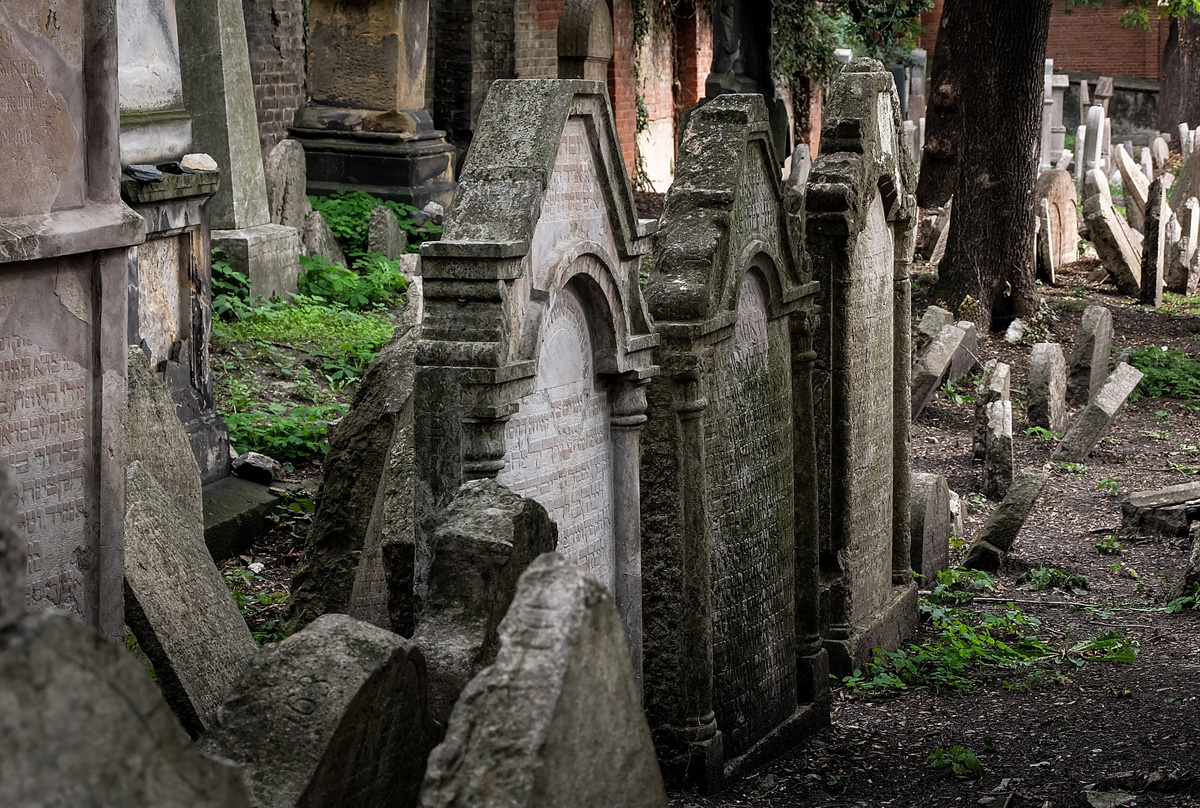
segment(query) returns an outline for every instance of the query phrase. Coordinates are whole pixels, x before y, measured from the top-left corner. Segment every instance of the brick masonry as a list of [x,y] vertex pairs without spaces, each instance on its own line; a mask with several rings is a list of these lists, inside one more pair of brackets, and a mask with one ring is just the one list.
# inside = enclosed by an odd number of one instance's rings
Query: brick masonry
[[261,147],[265,153],[286,137],[295,115],[306,102],[304,8],[303,0],[242,0],[245,20]]

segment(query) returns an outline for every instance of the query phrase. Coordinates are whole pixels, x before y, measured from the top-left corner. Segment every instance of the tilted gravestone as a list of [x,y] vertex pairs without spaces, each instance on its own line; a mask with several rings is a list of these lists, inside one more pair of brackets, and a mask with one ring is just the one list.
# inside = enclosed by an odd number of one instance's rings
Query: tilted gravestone
[[18,487],[19,524],[28,537],[28,579],[20,597],[32,608],[57,607],[72,611],[111,638],[122,635],[121,554],[125,472],[121,437],[132,249],[145,238],[145,223],[120,201],[118,66],[113,3],[94,9],[82,0],[67,0],[49,7],[28,3],[4,3],[0,10],[0,109],[0,173],[6,188],[0,196],[0,413],[0,461],[11,465]]
[[1113,321],[1111,312],[1105,307],[1091,304],[1084,310],[1069,361],[1068,400],[1073,405],[1084,404],[1097,393],[1107,377],[1113,342]]
[[624,806],[628,808],[666,808],[667,799],[621,623],[611,595],[595,579],[554,553],[539,557],[521,577],[514,601],[500,626],[500,646],[496,661],[472,680],[454,708],[444,741],[432,752],[421,793],[421,808],[555,808],[559,806]]
[[167,387],[157,377],[139,348],[130,350],[128,381],[129,401],[126,442],[129,467],[125,520],[125,593],[126,621],[154,668],[161,689],[186,729],[195,737],[212,722],[216,709],[257,648],[205,545],[200,472]]
[[1028,416],[1030,425],[1061,433],[1067,428],[1068,416],[1066,405],[1067,373],[1066,363],[1061,345],[1054,343],[1038,343],[1033,347],[1028,378]]
[[690,115],[656,241],[655,258],[644,294],[663,343],[654,354],[663,371],[648,386],[649,418],[643,437],[642,494],[646,705],[669,778],[687,774],[711,789],[720,783],[732,761],[771,754],[828,720],[827,662],[818,627],[818,551],[811,377],[813,305],[817,289],[789,227],[766,108],[759,96],[726,94],[710,101]]
[[1063,170],[1040,172],[1035,188],[1035,205],[1045,201],[1049,208],[1048,218],[1050,242],[1054,250],[1054,266],[1058,268],[1077,261],[1079,236],[1078,221],[1076,206],[1077,194],[1075,185],[1067,171]]
[[1010,402],[1011,370],[1010,365],[990,359],[985,365],[976,389],[976,399],[975,428],[973,440],[973,459],[979,461],[985,460],[988,443],[988,408],[997,401]]
[[1056,447],[1051,457],[1052,461],[1083,462],[1099,441],[1120,409],[1143,377],[1142,372],[1132,366],[1121,362],[1100,388],[1092,397]]
[[1173,216],[1167,203],[1166,192],[1162,178],[1158,178],[1150,186],[1145,217],[1145,237],[1141,270],[1141,285],[1139,300],[1142,304],[1154,307],[1162,306],[1163,298],[1168,221]]
[[939,333],[921,352],[915,359],[911,377],[911,399],[910,410],[914,421],[924,409],[932,400],[947,378],[953,361],[962,346],[966,333],[955,324],[943,327]]
[[914,572],[924,576],[925,585],[931,587],[936,583],[937,573],[949,567],[949,542],[952,529],[950,503],[950,491],[945,477],[939,474],[913,473],[912,478],[911,509],[912,529],[911,559]]
[[1049,472],[1038,468],[1027,468],[1017,473],[1003,501],[993,512],[968,549],[962,565],[969,569],[980,569],[994,572],[998,569],[1005,554],[1011,550],[1019,533],[1037,500],[1049,476]]
[[835,671],[848,673],[868,658],[873,647],[895,648],[916,622],[916,588],[911,576],[908,445],[910,414],[911,293],[909,276],[915,231],[914,169],[900,145],[898,107],[891,75],[873,60],[859,59],[838,74],[826,103],[821,155],[810,176],[807,198],[807,245],[821,289],[824,314],[817,327],[814,390],[818,443],[818,484],[821,522],[822,618],[829,623],[826,642]]
[[1002,399],[990,403],[985,407],[986,424],[983,481],[982,489],[985,496],[995,500],[1003,499],[1013,479],[1013,422],[1011,401]]
[[636,669],[640,669],[641,612],[639,431],[645,419],[645,383],[655,372],[650,351],[658,342],[641,296],[639,273],[648,251],[652,224],[638,221],[604,85],[570,80],[496,81],[485,102],[441,241],[423,245],[425,308],[414,393],[416,420],[425,427],[416,435],[416,502],[418,521],[415,572],[418,601],[424,592],[429,541],[420,520],[442,507],[465,480],[490,477],[544,505],[559,528],[559,551],[613,590],[629,636]]
[[1117,146],[1114,157],[1122,179],[1122,191],[1125,201],[1127,218],[1130,226],[1139,231],[1144,231],[1150,182],[1144,176],[1130,154],[1121,146]]
[[1113,205],[1107,178],[1101,170],[1093,169],[1086,174],[1084,195],[1083,212],[1090,238],[1106,269],[1121,292],[1136,297],[1140,292],[1142,249],[1140,235],[1130,229]]

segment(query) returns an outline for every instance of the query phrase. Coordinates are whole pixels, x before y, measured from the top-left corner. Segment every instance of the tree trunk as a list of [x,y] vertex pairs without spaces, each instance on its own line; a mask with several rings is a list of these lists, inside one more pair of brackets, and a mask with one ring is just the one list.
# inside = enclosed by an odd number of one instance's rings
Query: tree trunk
[[[968,60],[952,61],[951,52],[959,32],[955,26],[956,19],[944,10],[941,16],[935,48],[930,64],[926,116],[926,138],[922,156],[917,192],[917,203],[921,208],[942,207],[953,194],[960,163],[962,139],[962,121],[960,101],[961,86],[971,83],[972,66]],[[948,0],[947,7],[954,1]]]
[[988,0],[945,0],[946,29],[954,30],[953,51],[944,75],[962,77],[952,88],[961,111],[962,146],[946,255],[941,264],[933,297],[981,326],[1001,331],[1014,318],[1036,313],[1034,188],[1039,165],[1045,51],[1052,0],[1011,0],[998,4]]
[[1178,123],[1186,122],[1193,127],[1200,123],[1200,17],[1190,14],[1183,19],[1172,18],[1160,62],[1160,88],[1157,118],[1158,131],[1175,133]]

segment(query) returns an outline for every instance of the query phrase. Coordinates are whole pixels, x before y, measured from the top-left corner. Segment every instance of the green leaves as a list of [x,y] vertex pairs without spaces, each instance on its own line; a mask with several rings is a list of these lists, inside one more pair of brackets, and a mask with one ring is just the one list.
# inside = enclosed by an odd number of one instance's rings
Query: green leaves
[[1090,591],[1090,584],[1084,576],[1052,567],[1043,566],[1028,571],[1019,576],[1016,582],[1018,587],[1030,591],[1039,591],[1051,588],[1058,589],[1078,595],[1082,595]]
[[348,405],[304,406],[291,407],[277,402],[268,404],[257,410],[226,415],[224,419],[230,431],[230,441],[238,452],[257,451],[284,462],[299,462],[314,456],[324,455],[328,450],[327,430],[329,422],[341,417],[349,410]]
[[983,768],[981,763],[975,753],[970,748],[961,746],[954,746],[947,752],[938,747],[927,759],[931,766],[936,768],[949,765],[954,774],[961,777],[978,778],[982,776]]
[[432,235],[442,233],[442,226],[431,223],[418,224],[417,217],[420,212],[415,207],[390,200],[384,200],[362,191],[339,190],[328,196],[309,196],[314,209],[322,214],[349,259],[356,264],[367,255],[369,222],[372,209],[377,206],[385,206],[392,210],[408,237],[410,252],[419,249],[419,244]]
[[329,261],[318,255],[299,257],[302,271],[298,278],[299,292],[318,301],[336,307],[357,311],[379,307],[398,301],[407,290],[407,282],[399,269],[399,261],[386,259],[382,254],[374,253],[360,257],[355,271]]
[[1149,397],[1200,398],[1200,363],[1178,349],[1151,347],[1131,352],[1131,364],[1145,374],[1129,400],[1135,400],[1144,396]]

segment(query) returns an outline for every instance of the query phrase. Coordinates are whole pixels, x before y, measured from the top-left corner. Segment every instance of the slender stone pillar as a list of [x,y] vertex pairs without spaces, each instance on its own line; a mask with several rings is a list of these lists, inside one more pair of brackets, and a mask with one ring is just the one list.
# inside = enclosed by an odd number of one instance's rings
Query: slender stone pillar
[[636,678],[642,683],[642,589],[641,550],[640,469],[639,437],[642,425],[647,422],[645,380],[635,379],[617,383],[611,426],[613,465],[614,501],[618,503],[614,510],[614,529],[616,562],[615,597],[625,628]]

